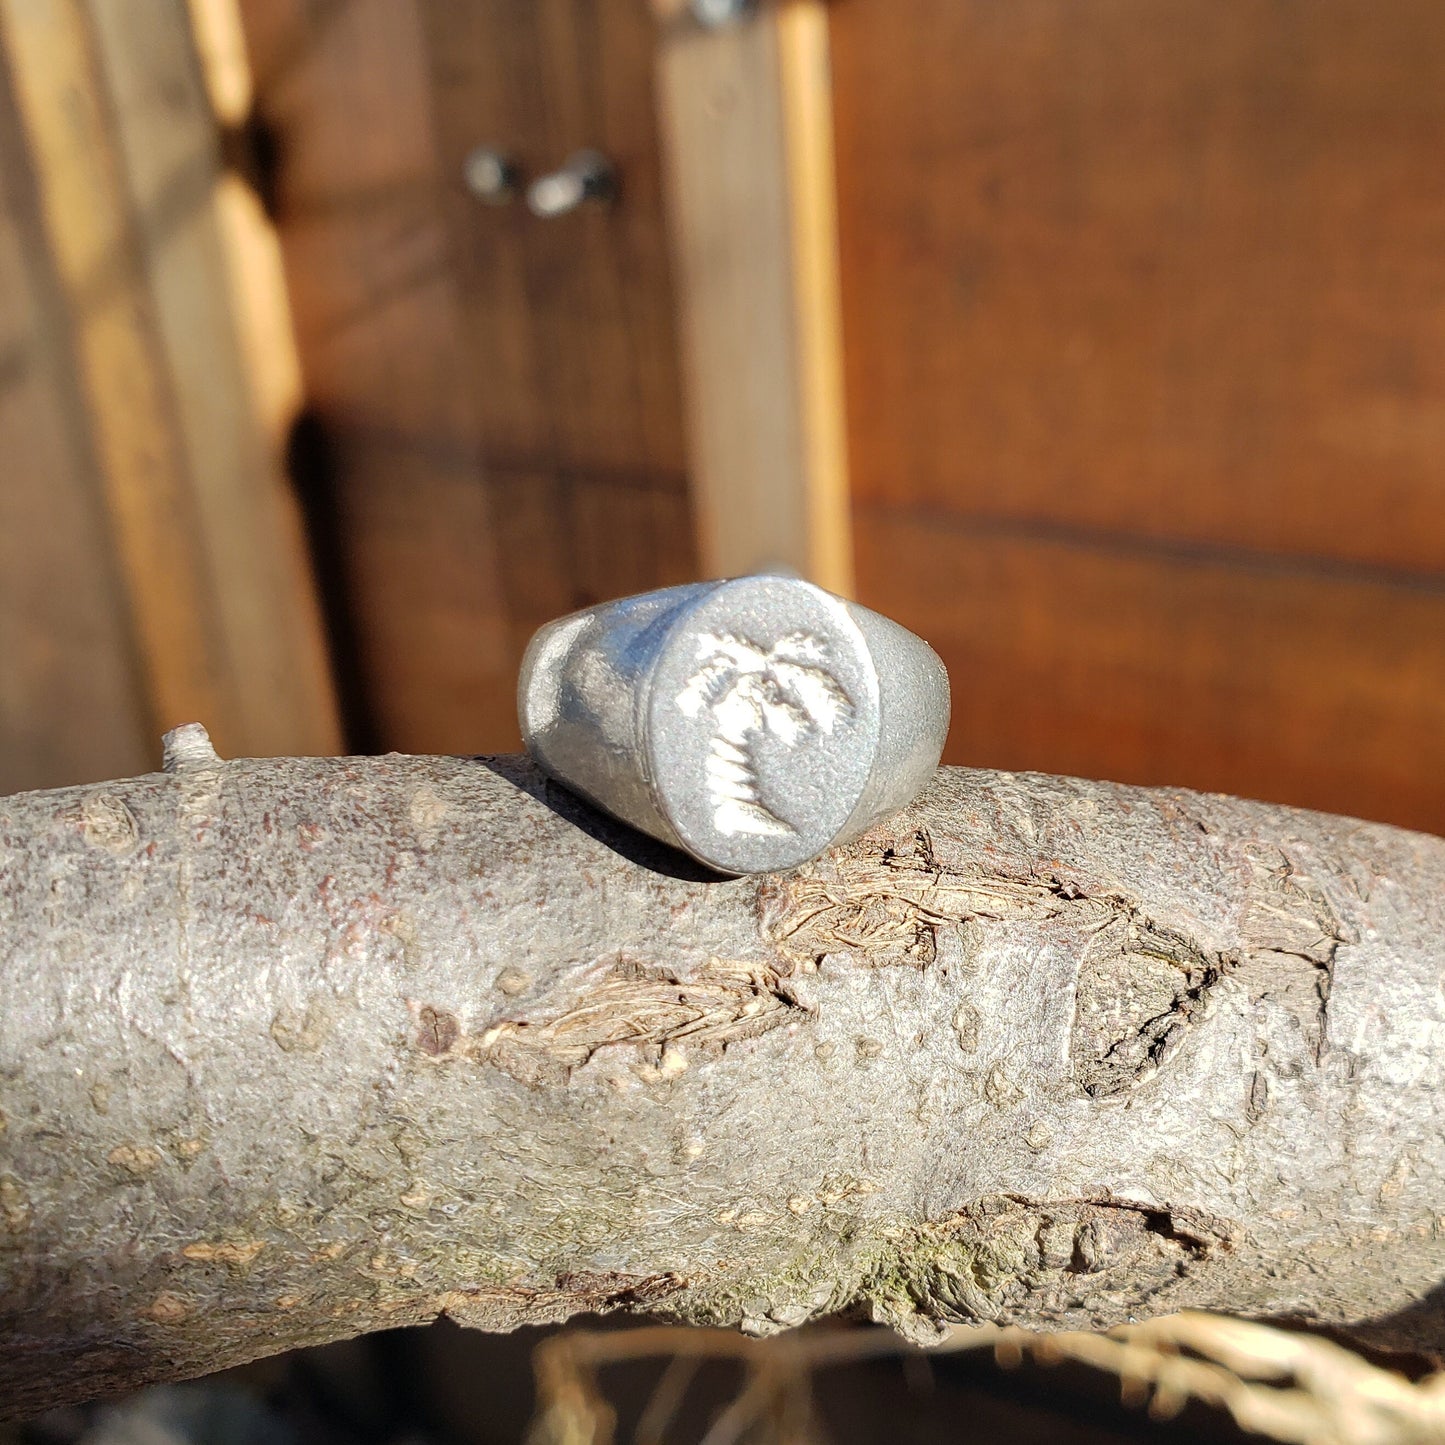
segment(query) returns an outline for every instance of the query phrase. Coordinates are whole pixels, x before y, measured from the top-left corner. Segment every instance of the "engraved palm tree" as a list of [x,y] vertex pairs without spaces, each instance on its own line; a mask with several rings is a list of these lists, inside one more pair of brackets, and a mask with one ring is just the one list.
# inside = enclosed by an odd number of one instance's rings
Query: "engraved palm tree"
[[708,710],[715,724],[706,761],[706,780],[716,828],[723,834],[787,835],[796,831],[761,800],[754,754],[756,736],[770,734],[791,747],[816,730],[831,733],[837,722],[852,716],[852,701],[825,665],[826,644],[810,634],[799,630],[766,649],[737,634],[701,634],[697,652],[703,663],[684,685],[676,701],[684,714],[695,718]]

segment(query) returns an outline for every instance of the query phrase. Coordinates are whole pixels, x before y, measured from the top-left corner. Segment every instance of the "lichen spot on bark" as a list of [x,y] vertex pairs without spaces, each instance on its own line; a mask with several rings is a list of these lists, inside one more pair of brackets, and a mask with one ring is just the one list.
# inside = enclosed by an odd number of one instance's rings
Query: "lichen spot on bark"
[[90,846],[118,857],[127,855],[134,850],[140,834],[136,819],[124,801],[112,794],[101,791],[87,795],[81,806],[80,824],[82,836]]
[[147,1145],[130,1143],[124,1143],[111,1150],[107,1157],[110,1163],[117,1166],[126,1174],[133,1178],[144,1178],[153,1172],[161,1163],[160,1152]]
[[959,1004],[952,1014],[951,1024],[960,1051],[966,1055],[971,1055],[977,1052],[980,1040],[982,1021],[979,1011],[974,1005],[965,1001]]
[[224,1241],[198,1241],[188,1244],[181,1250],[181,1254],[189,1261],[206,1264],[219,1263],[234,1271],[242,1271],[253,1262],[256,1257],[265,1247],[265,1241]]
[[1080,1310],[1091,1311],[1093,1298],[1116,1305],[1154,1301],[1228,1245],[1231,1231],[1226,1222],[1185,1211],[1144,1208],[1122,1200],[1034,1199],[993,1195],[955,1214],[892,1240],[862,1287],[876,1318],[912,1334],[915,1320],[948,1323],[1007,1320],[1022,1314],[1048,1318]]
[[275,1044],[285,1052],[311,1052],[320,1047],[331,1034],[333,1026],[332,1012],[324,997],[317,995],[309,999],[302,1010],[285,1004],[273,1016],[269,1031]]
[[186,1297],[170,1291],[161,1291],[139,1311],[142,1316],[158,1324],[167,1325],[179,1324],[189,1317],[192,1309],[191,1302]]
[[527,991],[532,985],[533,980],[525,971],[509,965],[497,976],[496,985],[502,994],[510,998],[519,996]]
[[0,1225],[6,1233],[17,1235],[22,1233],[28,1228],[31,1210],[28,1193],[21,1181],[13,1176],[0,1177]]
[[413,796],[408,809],[409,820],[421,846],[428,848],[434,845],[438,838],[441,826],[446,819],[449,811],[448,806],[430,786],[421,786]]

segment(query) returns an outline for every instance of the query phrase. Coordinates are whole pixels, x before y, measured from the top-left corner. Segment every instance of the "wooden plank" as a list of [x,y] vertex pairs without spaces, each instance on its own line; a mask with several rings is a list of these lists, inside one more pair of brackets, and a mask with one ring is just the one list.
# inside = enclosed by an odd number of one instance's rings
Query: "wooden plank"
[[[463,6],[423,0],[441,193],[456,255],[466,337],[479,383],[475,402],[486,455],[514,470],[627,473],[683,483],[685,463],[673,295],[662,209],[660,166],[651,91],[654,32],[643,5],[569,0],[485,0]],[[620,176],[621,200],[544,221],[530,215],[519,199],[506,207],[488,206],[467,192],[462,180],[465,157],[482,142],[510,151],[528,181],[558,167],[569,154],[586,146],[610,157]]]
[[[396,454],[404,433],[340,406],[337,388],[358,385],[361,357],[338,351],[337,323],[302,322],[315,396],[342,448],[338,492],[375,687],[402,692],[408,713],[386,712],[379,738],[450,737],[450,748],[516,745],[513,687],[524,644],[540,623],[592,601],[692,578],[695,555],[688,516],[674,328],[652,111],[647,100],[654,34],[644,11],[574,0],[488,0],[464,7],[427,3],[414,7],[407,39],[367,66],[351,65],[352,106],[376,104],[379,88],[403,83],[395,68],[405,61],[416,115],[429,118],[407,140],[409,161],[385,178],[364,171],[371,159],[330,151],[330,200],[308,199],[309,169],[329,116],[302,108],[284,113],[283,205],[299,311],[347,283],[306,247],[324,225],[335,243],[358,244],[356,214],[330,215],[350,187],[361,191],[396,233],[424,236],[446,296],[426,323],[416,318],[420,289],[397,294],[392,325],[417,328],[405,347],[413,370],[446,369],[445,387],[432,374],[429,394],[454,396],[454,415],[417,412],[405,435],[426,451],[434,475],[420,485],[438,524],[411,518],[419,487],[379,468],[377,448]],[[481,203],[463,188],[464,157],[482,141],[507,145],[534,177],[585,144],[612,155],[623,176],[623,202],[551,221]],[[458,677],[459,625],[468,616],[485,629],[496,676],[486,685],[500,742],[478,741],[482,699]],[[376,278],[378,245],[369,270],[352,259],[358,311]],[[297,74],[281,88],[303,107],[321,76]],[[354,348],[366,349],[372,318],[348,325]],[[410,392],[401,382],[379,406],[392,414]],[[452,722],[440,733],[436,708],[449,707]],[[384,616],[370,601],[378,588],[388,600]],[[403,576],[398,528],[409,534]],[[330,31],[318,41],[323,49],[340,43]],[[453,480],[435,472],[450,456]],[[463,457],[475,479],[461,484]],[[316,108],[336,103],[319,89]]]
[[0,65],[0,794],[140,773],[158,765],[159,739],[151,733],[127,612],[110,546],[80,391],[69,346],[66,310],[53,270],[7,71]]
[[1372,571],[1303,567],[1283,559],[1222,558],[1205,550],[1116,541],[1106,544],[994,522],[969,523],[935,513],[909,515],[889,507],[865,506],[858,516],[860,592],[933,643],[950,669],[955,704],[946,760],[982,766],[1102,776],[1129,782],[1189,786],[1308,806],[1442,832],[1445,826],[1445,579],[1409,586]]
[[659,51],[659,98],[683,330],[683,356],[703,571],[727,574],[783,563],[842,593],[853,586],[842,399],[826,13],[819,0],[767,7],[740,23],[707,30],[668,8]]
[[1445,191],[1437,182],[1445,140],[1445,9],[1433,0],[1252,5],[1146,0],[855,0],[835,7],[833,31],[850,436],[858,496],[980,517],[1064,519],[1100,529],[1429,569],[1445,566],[1440,458],[1445,448]]
[[135,626],[154,717],[163,726],[203,717],[215,729],[219,747],[233,751],[235,704],[214,623],[213,599],[195,540],[196,521],[144,273],[129,222],[123,168],[114,146],[82,8],[76,0],[0,0],[6,55],[37,178],[49,245],[66,299],[121,571]]
[[267,422],[261,377],[285,370],[285,355],[248,354],[232,308],[255,313],[263,299],[225,222],[218,133],[181,0],[130,11],[85,0],[4,1],[0,13],[28,151],[37,174],[40,205],[73,339],[119,564],[155,727],[202,718],[224,753],[335,752],[341,743],[309,573],[294,512],[288,510],[277,430]]
[[[261,755],[328,754],[341,751],[340,731],[314,586],[296,511],[284,475],[285,431],[298,405],[294,382],[296,363],[284,314],[284,294],[260,209],[237,176],[223,176],[216,115],[191,33],[191,16],[201,20],[217,66],[232,0],[198,0],[190,9],[174,1],[134,8],[87,0],[100,69],[107,89],[132,213],[154,309],[156,334],[175,411],[186,481],[193,498],[200,566],[211,589],[219,645],[235,714],[220,728],[240,751]],[[248,104],[233,57],[229,66],[231,124],[243,123]]]
[[[256,185],[265,168],[264,158],[253,151],[248,164],[243,152],[215,179],[214,202],[231,295],[230,315],[245,363],[246,381],[267,438],[276,449],[282,448],[304,400],[279,239]],[[254,142],[255,93],[238,0],[187,0],[195,49],[215,121],[237,150],[246,136]]]
[[[442,192],[458,272],[464,334],[474,365],[480,450],[494,494],[502,583],[516,660],[535,626],[578,606],[695,577],[696,556],[689,518],[675,321],[651,87],[655,33],[643,6],[595,4],[595,0],[488,0],[463,7],[433,1],[425,4]],[[583,147],[601,150],[617,167],[622,192],[617,203],[551,219],[534,218],[517,199],[508,208],[484,205],[461,184],[465,157],[481,142],[509,151],[529,181]]]
[[810,575],[835,592],[850,593],[854,585],[838,246],[832,81],[829,42],[829,11],[823,0],[782,4],[775,14],[789,205],[789,234],[795,315],[796,375]]
[[645,479],[503,473],[494,476],[500,546],[511,615],[518,645],[522,647],[536,628],[561,615],[617,596],[693,581],[691,513],[686,495],[667,485],[653,485]]
[[413,0],[368,0],[318,7],[295,0],[243,0],[242,15],[256,86],[257,116],[280,158],[274,186],[308,408],[303,476],[315,531],[329,554],[332,600],[353,644],[344,655],[360,747],[453,752],[504,750],[517,744],[514,651],[496,550],[496,531],[478,445],[477,393],[462,335],[454,256],[441,212],[424,33]]

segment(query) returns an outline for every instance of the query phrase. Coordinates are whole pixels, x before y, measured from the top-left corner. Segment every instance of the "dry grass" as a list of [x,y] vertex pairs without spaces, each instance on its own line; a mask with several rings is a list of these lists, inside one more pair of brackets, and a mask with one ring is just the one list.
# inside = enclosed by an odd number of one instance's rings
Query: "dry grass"
[[[1416,1382],[1369,1362],[1328,1340],[1219,1316],[1184,1313],[1099,1334],[1076,1332],[1047,1334],[990,1326],[955,1330],[941,1350],[993,1349],[1000,1364],[1079,1362],[1118,1377],[1123,1402],[1148,1409],[1155,1419],[1171,1419],[1193,1400],[1228,1413],[1241,1428],[1289,1445],[1441,1445],[1445,1440],[1445,1371]],[[869,1359],[916,1356],[920,1352],[889,1332],[832,1328],[799,1331],[762,1342],[729,1331],[656,1326],[621,1332],[568,1331],[546,1340],[534,1354],[539,1403],[527,1445],[615,1445],[617,1417],[598,1381],[599,1368],[652,1357],[668,1361],[632,1436],[634,1445],[663,1445],[696,1369],[707,1360],[736,1360],[745,1371],[739,1392],[709,1426],[701,1445],[817,1445],[821,1438],[813,1406],[813,1376],[818,1369]]]

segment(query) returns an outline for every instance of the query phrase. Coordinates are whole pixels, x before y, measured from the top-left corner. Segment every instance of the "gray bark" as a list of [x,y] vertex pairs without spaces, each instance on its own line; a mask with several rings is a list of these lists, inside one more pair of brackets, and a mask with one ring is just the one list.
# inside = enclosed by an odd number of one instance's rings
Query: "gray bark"
[[519,759],[413,758],[215,762],[206,748],[172,748],[169,773],[0,801],[0,1401],[11,1413],[441,1314],[491,1330],[619,1307],[764,1331],[849,1309],[924,1338],[949,1320],[1087,1326],[1193,1306],[1335,1323],[1390,1345],[1444,1345],[1445,842],[1391,828],[1226,798],[1042,777],[943,769],[921,800],[849,847],[789,875],[720,881],[583,807]]

